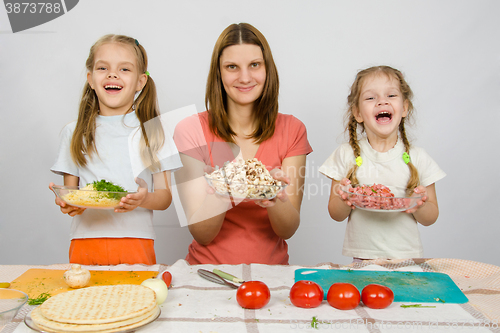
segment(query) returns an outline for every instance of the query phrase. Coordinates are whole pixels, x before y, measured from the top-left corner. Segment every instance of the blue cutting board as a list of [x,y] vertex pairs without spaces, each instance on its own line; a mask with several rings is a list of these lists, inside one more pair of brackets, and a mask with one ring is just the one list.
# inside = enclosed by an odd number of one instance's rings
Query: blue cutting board
[[426,272],[375,271],[351,270],[321,269],[297,269],[295,272],[295,281],[304,280],[312,281],[317,283],[323,288],[326,300],[327,292],[332,284],[338,282],[345,282],[354,284],[361,292],[366,285],[374,283],[384,285],[392,289],[395,295],[394,302],[417,302],[440,303],[443,301],[446,303],[467,303],[468,299],[448,275],[442,273]]

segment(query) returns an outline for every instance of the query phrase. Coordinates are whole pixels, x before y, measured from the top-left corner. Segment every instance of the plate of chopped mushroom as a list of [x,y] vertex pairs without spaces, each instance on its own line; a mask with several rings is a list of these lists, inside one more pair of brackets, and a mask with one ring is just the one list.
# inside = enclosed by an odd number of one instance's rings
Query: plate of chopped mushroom
[[276,197],[279,192],[283,191],[287,184],[281,181],[274,179],[264,164],[255,158],[251,159],[237,159],[231,162],[226,162],[221,168],[217,167],[213,172],[205,174],[205,178],[210,186],[213,188],[218,195],[230,197],[237,199],[256,200],[270,200]]

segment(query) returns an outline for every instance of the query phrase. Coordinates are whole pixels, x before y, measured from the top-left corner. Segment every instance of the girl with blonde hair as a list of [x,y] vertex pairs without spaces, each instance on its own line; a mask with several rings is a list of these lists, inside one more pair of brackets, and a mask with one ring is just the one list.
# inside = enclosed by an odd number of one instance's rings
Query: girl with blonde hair
[[63,213],[74,217],[71,226],[70,262],[89,265],[114,265],[123,263],[132,264],[138,263],[155,264],[154,233],[152,222],[152,210],[166,210],[171,203],[170,172],[180,167],[181,163],[172,138],[166,137],[160,119],[155,83],[147,71],[148,61],[146,51],[136,39],[121,35],[106,35],[99,39],[91,48],[86,64],[88,72],[78,114],[78,120],[67,125],[62,131],[58,157],[50,171],[64,176],[64,186],[84,186],[95,181],[104,180],[119,185],[131,193],[124,197],[114,210],[88,209],[71,206],[56,197],[56,203]]

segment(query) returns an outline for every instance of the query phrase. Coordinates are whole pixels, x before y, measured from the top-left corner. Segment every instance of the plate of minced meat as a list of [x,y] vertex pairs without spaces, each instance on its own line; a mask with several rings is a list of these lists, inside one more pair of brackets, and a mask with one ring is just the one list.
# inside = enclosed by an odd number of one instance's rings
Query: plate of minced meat
[[213,172],[205,174],[205,178],[210,186],[213,188],[218,195],[230,197],[237,199],[254,200],[270,200],[276,197],[278,193],[288,185],[281,181],[274,179],[263,163],[254,157],[253,159],[237,159],[231,162],[227,162],[220,168],[217,166]]
[[[341,190],[347,195],[348,199],[355,207],[363,210],[381,212],[396,212],[408,210],[416,206],[418,201],[423,197],[414,193],[412,196],[396,196],[389,187],[381,184],[374,184],[372,185],[357,185],[353,186],[349,185],[341,187]],[[393,190],[398,193],[406,193],[405,189],[393,187]]]
[[127,192],[120,186],[104,180],[91,182],[84,186],[62,186],[54,185],[53,190],[59,198],[68,204],[76,207],[96,209],[113,209],[119,206],[121,198],[132,192]]

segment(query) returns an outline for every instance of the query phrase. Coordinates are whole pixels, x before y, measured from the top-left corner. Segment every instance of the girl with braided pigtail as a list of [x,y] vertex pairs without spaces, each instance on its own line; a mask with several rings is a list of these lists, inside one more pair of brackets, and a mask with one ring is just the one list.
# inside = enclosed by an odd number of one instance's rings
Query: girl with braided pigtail
[[[348,109],[346,115],[346,131],[349,135],[349,142],[343,144],[335,150],[318,170],[331,179],[332,184],[328,208],[331,217],[338,222],[348,219],[342,254],[359,259],[377,259],[416,258],[424,256],[417,223],[428,227],[437,220],[439,212],[435,187],[435,183],[446,175],[423,149],[411,145],[406,135],[405,122],[409,120],[413,112],[412,98],[413,94],[400,71],[388,66],[376,66],[360,71],[357,75],[348,97]],[[372,185],[381,184],[391,188],[396,197],[416,195],[421,197],[415,207],[402,211],[375,211],[356,209],[340,187],[351,185]]]

